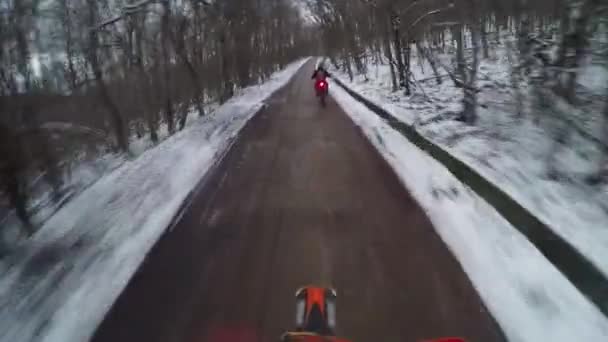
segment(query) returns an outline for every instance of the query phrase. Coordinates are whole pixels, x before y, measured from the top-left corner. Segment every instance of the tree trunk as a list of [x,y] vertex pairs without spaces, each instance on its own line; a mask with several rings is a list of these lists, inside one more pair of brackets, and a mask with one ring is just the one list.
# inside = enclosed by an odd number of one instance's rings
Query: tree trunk
[[568,44],[567,40],[570,35],[570,0],[561,0],[562,14],[560,18],[560,30],[561,40],[557,54],[557,59],[556,64],[560,66],[564,65],[566,59],[566,55]]
[[567,78],[566,83],[562,85],[565,99],[573,106],[576,102],[576,87],[580,64],[585,56],[589,38],[588,25],[592,15],[599,4],[601,0],[587,0],[578,11],[578,17],[575,17],[573,31],[569,36],[571,36],[563,41],[568,45],[565,50],[572,50],[574,54],[567,54],[566,57]]
[[[477,91],[476,87],[477,75],[479,64],[479,56],[480,26],[478,25],[471,25],[471,40],[473,51],[472,56],[473,60],[471,65],[468,69],[464,60],[463,49],[459,47],[458,51],[460,63],[459,64],[459,68],[462,75],[464,77],[463,82],[464,84],[463,89],[464,93],[463,102],[463,110],[462,117],[463,121],[469,124],[474,124],[477,120]],[[468,3],[470,12],[473,20],[479,20],[478,12],[475,8],[475,4],[473,0],[469,0]],[[460,47],[463,40],[463,28],[461,27],[457,35]]]
[[401,36],[399,27],[401,22],[399,16],[395,14],[391,18],[392,22],[393,34],[393,42],[395,49],[395,58],[397,62],[397,68],[399,79],[399,86],[404,87],[406,83],[406,74],[405,67],[403,59],[403,53],[401,43]]
[[62,18],[62,23],[64,28],[65,42],[65,51],[67,63],[66,78],[68,80],[70,91],[75,92],[77,89],[77,83],[78,77],[76,69],[74,63],[74,52],[72,34],[71,30],[72,26],[72,22],[68,0],[61,0],[59,4]]
[[144,30],[143,26],[145,22],[146,16],[145,11],[138,21],[135,27],[135,64],[141,85],[141,92],[143,100],[142,104],[144,107],[146,124],[149,131],[151,141],[155,144],[158,142],[158,115],[155,108],[150,109],[150,103],[152,102],[150,77],[149,76],[145,69],[144,62],[144,51],[143,47],[144,37]]
[[405,45],[406,43],[405,52],[405,95],[410,97],[411,93],[410,83],[411,63],[411,51],[410,44],[409,40],[406,40]]
[[161,20],[161,45],[163,64],[163,72],[164,94],[165,117],[167,124],[169,134],[172,135],[175,131],[175,122],[170,83],[171,79],[170,74],[170,61],[169,54],[170,36],[169,27],[170,5],[169,0],[162,0],[163,10],[163,14]]
[[437,64],[434,58],[431,53],[431,52],[426,49],[424,49],[417,41],[416,44],[418,51],[419,55],[423,57],[428,61],[434,74],[436,78],[436,81],[438,85],[442,84],[442,80],[441,76],[438,71]]
[[465,75],[466,66],[464,57],[463,36],[463,29],[462,25],[457,25],[452,31],[453,37],[455,38],[457,47],[456,53],[457,61],[457,71],[461,82],[466,83],[466,73]]
[[419,67],[422,74],[425,74],[424,61],[425,61],[424,56],[421,52],[421,50],[417,41],[415,43],[414,41],[414,46],[416,49],[416,54],[418,62]]
[[[173,44],[177,52],[180,59],[187,69],[190,77],[195,94],[194,97],[194,102],[200,117],[204,116],[203,95],[203,90],[201,86],[201,81],[198,73],[188,55],[184,41],[186,34],[187,22],[184,20],[181,24],[179,32],[180,38],[173,38]],[[187,115],[180,118],[180,130],[184,128]]]
[[506,52],[509,63],[512,67],[511,66],[510,79],[512,88],[515,94],[516,113],[518,117],[523,117],[523,105],[524,97],[522,92],[520,88],[521,86],[521,71],[522,59],[526,57],[520,55],[519,59],[513,56],[513,45],[510,41],[506,41]]
[[227,28],[223,18],[220,18],[220,27],[218,30],[219,55],[218,55],[220,66],[219,68],[220,72],[220,84],[222,84],[220,99],[220,103],[224,103],[233,96],[233,84],[231,80],[230,71],[230,65],[228,61],[229,56],[228,49],[228,37]]
[[[118,108],[111,98],[104,81],[101,67],[98,55],[99,43],[96,29],[89,29],[88,37],[89,43],[87,56],[93,72],[94,78],[100,98],[110,116],[114,129],[118,147],[124,152],[128,152],[128,133],[120,112]],[[87,0],[89,11],[89,27],[95,27],[98,19],[97,10],[97,5],[95,0]]]
[[608,181],[608,86],[607,89],[607,94],[604,106],[603,115],[603,133],[604,153],[600,160],[599,166],[598,168],[597,179],[604,182]]
[[108,111],[114,128],[118,146],[122,152],[128,152],[128,144],[126,127],[122,117],[118,108],[111,98],[106,85],[103,79],[102,72],[98,65],[92,66],[96,84],[100,98],[105,107]]
[[[104,80],[102,71],[98,55],[99,43],[96,29],[89,29],[89,36],[88,59],[92,69],[95,81],[100,98],[110,116],[114,129],[118,146],[123,152],[128,152],[128,147],[127,130],[120,112],[118,108],[111,98]],[[97,21],[96,1],[92,0],[87,0],[89,9],[89,19],[90,27],[94,27]]]
[[349,77],[349,79],[352,83],[354,77],[348,51],[344,50],[343,53],[345,57],[343,63],[344,68],[347,73]]
[[480,33],[482,46],[483,56],[484,60],[489,58],[489,48],[487,34],[487,24],[486,17],[484,17],[480,19]]
[[388,60],[391,77],[392,86],[392,90],[393,92],[398,90],[398,86],[396,78],[395,69],[394,65],[395,63],[391,49],[390,37],[390,32],[388,29],[384,35],[384,46],[385,54]]

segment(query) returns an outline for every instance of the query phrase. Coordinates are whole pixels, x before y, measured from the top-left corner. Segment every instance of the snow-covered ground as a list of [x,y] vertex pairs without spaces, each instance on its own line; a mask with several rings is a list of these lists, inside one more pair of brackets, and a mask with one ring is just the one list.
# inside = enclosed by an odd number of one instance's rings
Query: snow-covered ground
[[[41,127],[46,130],[50,139],[57,139],[51,143],[62,147],[67,147],[58,163],[62,171],[62,177],[59,200],[54,198],[52,189],[48,182],[43,181],[45,172],[35,175],[28,191],[31,197],[28,206],[28,212],[31,220],[37,228],[43,224],[62,207],[73,198],[86,189],[103,176],[120,166],[128,159],[134,159],[155,146],[148,134],[141,137],[134,135],[130,137],[129,148],[129,155],[106,151],[109,147],[107,133],[101,130],[66,122],[46,122]],[[14,210],[9,210],[6,205],[0,205],[0,257],[11,252],[20,242],[24,238],[22,224],[17,217]],[[166,122],[160,122],[157,134],[160,142],[170,137]],[[195,125],[199,116],[196,110],[192,109],[188,114],[185,127]],[[218,102],[210,102],[205,105],[207,113],[213,113],[218,107]],[[130,130],[135,132],[135,126]]]
[[[513,90],[510,83],[510,68],[505,48],[498,48],[493,59],[482,60],[479,73],[479,121],[474,127],[455,120],[461,109],[462,89],[457,89],[448,77],[441,85],[436,85],[429,63],[423,63],[424,73],[419,66],[420,62],[414,55],[412,61],[412,74],[423,90],[418,87],[409,98],[404,96],[402,91],[392,92],[389,66],[368,64],[367,81],[363,75],[356,75],[352,83],[344,72],[332,70],[334,74],[348,86],[404,122],[413,125],[417,131],[473,168],[487,179],[502,189],[577,249],[608,276],[608,185],[589,186],[584,179],[599,168],[601,149],[574,129],[565,145],[554,151],[555,131],[568,124],[554,119],[557,115],[553,112],[535,114],[530,110],[522,117],[517,117]],[[568,116],[577,115],[576,120],[586,134],[601,138],[601,107],[608,82],[608,71],[605,66],[589,63],[579,78],[583,108],[579,114],[569,110]],[[548,177],[548,163],[551,157],[559,173],[557,180]],[[521,89],[529,101],[534,95],[525,87]],[[534,123],[535,118],[540,118],[540,123]]]
[[47,219],[41,230],[0,263],[0,341],[59,341],[64,342],[88,340],[114,301],[126,285],[150,249],[165,230],[181,204],[210,167],[222,157],[240,130],[271,94],[287,83],[306,60],[291,63],[285,70],[275,73],[267,83],[242,90],[232,99],[209,115],[194,121],[190,126],[132,160],[127,160],[77,195]]
[[581,341],[608,341],[608,319],[591,303],[520,233],[513,227],[487,203],[459,181],[441,164],[415,146],[376,115],[354,99],[339,87],[333,87],[332,96],[350,116],[396,172],[403,183],[422,206],[432,221],[438,233],[459,261],[487,306],[511,342],[527,342],[550,341],[560,342]]

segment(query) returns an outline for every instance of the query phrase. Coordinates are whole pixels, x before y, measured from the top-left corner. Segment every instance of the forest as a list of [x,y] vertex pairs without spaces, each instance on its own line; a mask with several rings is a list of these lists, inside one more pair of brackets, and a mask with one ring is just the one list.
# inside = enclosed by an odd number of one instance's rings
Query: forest
[[[424,92],[423,82],[452,82],[461,92],[462,109],[457,119],[473,126],[478,122],[480,104],[477,97],[483,90],[479,83],[484,77],[492,83],[484,86],[508,88],[513,94],[511,111],[519,117],[530,117],[547,131],[556,144],[547,153],[549,177],[559,178],[559,172],[551,157],[559,151],[560,146],[572,143],[569,138],[574,133],[583,137],[583,144],[589,144],[602,151],[596,158],[596,171],[587,176],[590,183],[605,182],[608,170],[608,9],[608,2],[600,0],[552,0],[526,1],[460,0],[456,1],[432,0],[399,1],[385,0],[309,0],[308,4],[315,21],[320,27],[324,48],[331,64],[346,73],[352,82],[354,76],[361,75],[367,80],[371,73],[370,66],[387,65],[390,69],[390,87],[405,100],[415,93]],[[509,76],[505,79],[492,79],[480,72],[480,63],[493,60],[495,64],[502,63]],[[420,67],[423,73],[425,66],[432,71],[433,77],[421,80],[414,77],[414,68]],[[592,74],[591,86],[583,82],[582,77]]]
[[[562,173],[555,158],[566,145],[577,144],[592,146],[594,152],[586,156],[596,166],[584,176],[588,184],[604,184],[608,177],[608,3],[604,0],[544,0],[538,1],[450,0],[248,0],[244,1],[176,0],[0,0],[0,180],[2,216],[12,210],[21,221],[26,235],[33,234],[40,222],[31,219],[42,193],[59,205],[68,199],[70,174],[77,165],[112,153],[135,159],[142,149],[138,140],[145,139],[144,151],[184,128],[190,119],[207,115],[215,106],[229,100],[238,89],[264,81],[272,73],[300,56],[322,56],[351,79],[360,75],[367,80],[374,66],[385,65],[390,69],[390,91],[403,101],[411,101],[429,85],[450,82],[460,91],[461,109],[455,119],[474,127],[486,105],[477,98],[487,88],[508,88],[511,114],[531,120],[545,131],[553,145],[545,153],[547,177],[558,180]],[[508,76],[496,80],[479,70],[485,61],[501,62],[505,57],[504,69]],[[433,72],[430,78],[416,79],[416,68]],[[591,75],[593,88],[581,81]],[[503,115],[489,111],[484,115]]]
[[271,74],[299,56],[310,54],[313,42],[312,30],[304,27],[299,11],[289,0],[231,0],[227,1],[119,0],[1,0],[0,5],[0,169],[1,207],[14,208],[29,236],[36,230],[37,223],[31,220],[34,198],[50,191],[50,200],[61,203],[69,190],[64,185],[75,165],[111,153],[123,154],[127,158],[136,156],[130,143],[144,137],[153,145],[184,128],[190,115],[207,116],[210,104],[226,102],[240,88],[262,82]]

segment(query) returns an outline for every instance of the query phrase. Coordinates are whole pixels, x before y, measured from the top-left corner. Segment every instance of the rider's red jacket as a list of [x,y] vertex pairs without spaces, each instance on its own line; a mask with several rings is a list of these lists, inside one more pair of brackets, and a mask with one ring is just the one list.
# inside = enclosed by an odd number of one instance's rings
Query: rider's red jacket
[[325,69],[319,68],[314,71],[312,76],[311,79],[316,79],[316,81],[322,81],[326,80],[327,77],[330,77],[330,75]]

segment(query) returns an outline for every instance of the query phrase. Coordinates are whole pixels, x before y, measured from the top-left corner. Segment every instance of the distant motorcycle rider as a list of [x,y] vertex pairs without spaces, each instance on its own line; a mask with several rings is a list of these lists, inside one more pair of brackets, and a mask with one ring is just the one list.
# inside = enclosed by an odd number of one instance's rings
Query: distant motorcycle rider
[[317,83],[319,81],[325,81],[327,77],[331,77],[331,76],[328,71],[324,68],[322,64],[319,64],[313,73],[311,79],[316,79]]

